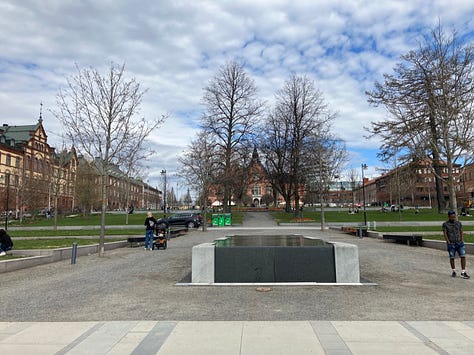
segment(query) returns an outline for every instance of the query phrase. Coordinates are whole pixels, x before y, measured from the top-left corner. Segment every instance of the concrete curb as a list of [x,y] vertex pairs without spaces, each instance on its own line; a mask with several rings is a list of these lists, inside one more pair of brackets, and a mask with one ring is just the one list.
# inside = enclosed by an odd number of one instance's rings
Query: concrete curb
[[[4,260],[0,261],[0,273],[8,272],[40,265],[59,261],[71,258],[72,252],[72,247],[66,247],[68,248],[48,249],[18,250],[13,250],[9,252],[13,255],[23,256],[24,255],[28,255],[28,257],[18,259]],[[81,256],[99,253],[99,244],[92,244],[94,245],[78,246],[77,249],[77,256]],[[104,243],[105,250],[111,250],[127,246],[130,244],[126,241],[119,241],[117,242]]]
[[[423,239],[420,246],[433,249],[441,250],[443,251],[447,251],[446,242],[443,240],[431,240]],[[368,237],[372,238],[381,239],[383,240],[383,233],[378,232],[374,231],[368,231]],[[474,243],[465,243],[465,250],[467,254],[474,254]],[[418,233],[412,233],[415,234],[420,234]]]

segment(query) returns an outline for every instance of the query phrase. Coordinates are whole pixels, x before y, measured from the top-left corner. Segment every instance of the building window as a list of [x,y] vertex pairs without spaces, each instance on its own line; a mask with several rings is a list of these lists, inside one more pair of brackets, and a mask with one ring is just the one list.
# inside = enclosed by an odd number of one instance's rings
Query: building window
[[9,166],[11,165],[11,156],[7,154],[6,157],[6,165]]
[[16,163],[15,165],[18,169],[20,166],[20,158],[18,157],[16,159]]
[[253,186],[252,189],[252,195],[261,195],[261,187],[259,186]]

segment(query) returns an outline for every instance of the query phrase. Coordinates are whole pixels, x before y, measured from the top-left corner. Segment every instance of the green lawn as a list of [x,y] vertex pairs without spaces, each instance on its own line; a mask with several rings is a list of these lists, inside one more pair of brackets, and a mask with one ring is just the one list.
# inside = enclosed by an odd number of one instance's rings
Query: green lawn
[[[373,222],[406,221],[442,221],[447,220],[447,216],[444,214],[440,214],[430,209],[421,209],[418,214],[411,209],[403,211],[400,215],[398,212],[382,212],[379,210],[367,210],[366,215],[367,221]],[[337,211],[329,209],[324,210],[325,216],[325,221],[330,222],[345,222],[364,223],[364,215],[363,211],[351,215],[347,210]],[[320,211],[316,210],[304,209],[302,214],[300,213],[297,218],[303,217],[304,221],[311,221],[320,222]],[[278,212],[272,212],[273,217],[280,222],[295,222],[295,218],[292,213]],[[474,217],[460,217],[461,221],[470,219],[474,221]]]
[[[82,236],[95,236],[99,237],[100,231],[97,229],[85,229],[83,230],[37,230],[33,231],[25,230],[9,230],[8,233],[11,237],[59,237]],[[146,230],[136,229],[131,228],[129,229],[105,229],[105,236],[122,235],[131,235],[144,234]]]
[[[101,217],[100,214],[96,214],[85,216],[78,214],[77,215],[63,216],[58,216],[57,225],[60,226],[77,226],[92,225],[96,226],[100,225],[100,221]],[[48,219],[43,216],[38,216],[33,219],[31,218],[25,218],[22,224],[15,220],[11,221],[11,226],[54,226],[54,218]],[[106,225],[126,225],[126,221],[127,215],[125,213],[110,213],[106,215]],[[128,216],[128,225],[143,225],[146,217],[146,211],[139,211]],[[161,218],[164,214],[156,211],[153,215],[157,218]]]
[[[61,216],[58,216],[57,226],[100,226],[100,214],[95,214],[93,215],[86,216],[80,215],[74,215],[65,217]],[[54,226],[54,222],[52,218],[47,220],[45,217],[35,217],[35,219],[28,218],[24,220],[22,224],[14,220],[10,222],[10,226],[25,226],[46,227],[50,227]],[[106,217],[105,225],[126,225],[126,214],[108,213]],[[143,225],[146,217],[146,211],[140,211],[128,216],[128,225]],[[243,212],[237,211],[232,211],[232,223],[241,224],[243,219]],[[152,212],[156,219],[164,217],[162,212]],[[208,222],[210,222],[212,213],[208,212],[207,214]],[[185,212],[187,211],[178,211],[175,213]],[[173,213],[169,213],[168,215],[175,214]]]

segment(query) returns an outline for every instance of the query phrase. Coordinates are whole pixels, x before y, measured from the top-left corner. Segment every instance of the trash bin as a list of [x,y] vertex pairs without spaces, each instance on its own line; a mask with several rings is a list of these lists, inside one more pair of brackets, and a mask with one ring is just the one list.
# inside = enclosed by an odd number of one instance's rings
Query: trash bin
[[218,226],[219,224],[219,214],[212,214],[211,216],[212,226]]
[[228,213],[224,214],[224,225],[227,226],[231,226],[232,224],[232,215],[231,213]]
[[218,217],[218,225],[220,226],[224,226],[225,224],[224,225],[225,221],[224,214],[219,214]]

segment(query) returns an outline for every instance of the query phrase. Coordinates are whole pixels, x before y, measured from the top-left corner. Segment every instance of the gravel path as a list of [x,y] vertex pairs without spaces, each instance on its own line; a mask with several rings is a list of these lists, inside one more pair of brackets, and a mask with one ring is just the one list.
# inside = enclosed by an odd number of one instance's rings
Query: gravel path
[[[253,221],[261,228],[269,216],[265,212],[247,215],[242,228],[210,229],[206,232],[193,231],[184,236],[172,239],[167,250],[146,251],[141,248],[123,248],[108,252],[103,258],[93,255],[78,258],[74,266],[68,260],[21,270],[0,275],[0,295],[3,305],[0,315],[1,321],[161,320],[369,320],[474,320],[474,310],[469,307],[474,281],[450,277],[448,252],[387,242],[370,238],[360,239],[333,231],[321,231],[317,228],[281,228],[268,225],[267,229],[252,229]],[[274,286],[271,292],[257,292],[253,286],[214,287],[194,286],[177,286],[176,282],[189,282],[191,269],[191,249],[193,245],[211,241],[218,237],[236,233],[255,234],[276,234],[297,233],[337,241],[353,243],[359,246],[361,277],[378,285],[374,286]],[[468,271],[472,261],[468,256]]]

